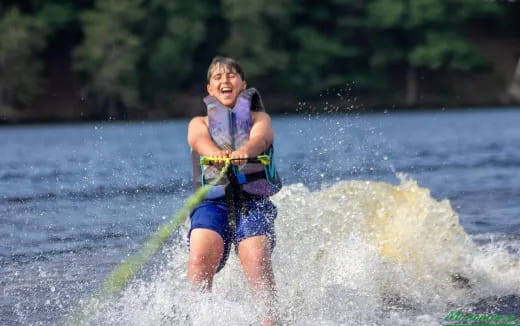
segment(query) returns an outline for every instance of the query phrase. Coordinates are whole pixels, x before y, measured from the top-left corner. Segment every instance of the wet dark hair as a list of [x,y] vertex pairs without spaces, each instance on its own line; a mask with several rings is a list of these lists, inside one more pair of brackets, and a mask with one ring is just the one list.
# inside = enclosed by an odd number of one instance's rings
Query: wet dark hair
[[211,72],[214,67],[219,67],[223,66],[231,71],[238,73],[243,81],[245,81],[245,75],[243,70],[239,63],[233,59],[228,57],[219,56],[215,56],[212,60],[207,72],[207,83],[209,84],[211,76]]

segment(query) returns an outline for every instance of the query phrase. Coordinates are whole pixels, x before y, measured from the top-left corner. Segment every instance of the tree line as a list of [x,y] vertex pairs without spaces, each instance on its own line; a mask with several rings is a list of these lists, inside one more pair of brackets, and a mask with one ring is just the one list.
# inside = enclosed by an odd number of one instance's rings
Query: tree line
[[370,0],[330,0],[324,1],[302,0],[217,0],[126,0],[122,1],[88,0],[9,1],[0,0],[0,111],[19,110],[29,107],[36,96],[46,90],[46,53],[63,49],[57,45],[64,36],[71,42],[64,50],[70,52],[71,69],[80,82],[83,94],[111,112],[135,113],[153,108],[170,106],[175,95],[203,87],[205,71],[212,57],[221,54],[237,58],[245,68],[247,80],[266,85],[279,92],[300,96],[313,97],[328,89],[345,87],[346,83],[354,83],[357,91],[363,94],[392,94],[396,88],[396,81],[404,86],[406,103],[413,105],[417,100],[416,85],[419,71],[474,71],[486,68],[487,63],[468,38],[469,28],[478,24],[512,24],[505,4],[486,0]]

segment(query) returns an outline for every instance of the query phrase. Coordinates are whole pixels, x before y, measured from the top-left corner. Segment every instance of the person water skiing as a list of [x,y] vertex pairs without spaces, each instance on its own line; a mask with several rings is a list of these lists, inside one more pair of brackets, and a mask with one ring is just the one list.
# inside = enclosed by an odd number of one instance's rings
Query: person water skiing
[[188,279],[194,288],[211,291],[214,275],[225,265],[232,242],[235,246],[247,281],[254,296],[267,309],[264,324],[275,324],[277,319],[275,311],[276,292],[271,260],[271,254],[275,244],[274,222],[278,212],[269,198],[282,187],[272,159],[269,166],[248,162],[247,158],[253,158],[260,154],[272,155],[274,133],[272,128],[270,116],[265,112],[260,95],[255,88],[246,89],[245,75],[241,66],[231,58],[217,56],[212,60],[207,73],[207,88],[208,96],[204,98],[207,109],[207,115],[193,118],[188,125],[188,143],[192,150],[194,165],[194,183],[198,186],[203,186],[217,177],[224,164],[218,162],[209,166],[199,165],[199,156],[233,159],[226,177],[213,187],[204,200],[191,212],[191,226],[188,234],[189,248]]

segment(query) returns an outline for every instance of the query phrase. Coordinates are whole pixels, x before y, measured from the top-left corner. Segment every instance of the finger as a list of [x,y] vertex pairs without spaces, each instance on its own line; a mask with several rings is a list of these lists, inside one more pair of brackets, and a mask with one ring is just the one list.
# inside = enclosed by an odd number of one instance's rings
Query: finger
[[224,153],[221,151],[216,154],[216,158],[220,159],[216,161],[216,165],[220,170],[223,166],[223,161],[221,159],[225,157],[225,153]]
[[242,152],[235,152],[231,154],[231,158],[236,159],[231,162],[235,165],[243,165],[247,163],[247,154]]
[[224,159],[228,158],[230,154],[230,151],[226,150],[223,150],[216,153],[215,154],[215,158],[216,158],[220,159],[215,162],[217,167],[217,168],[221,169],[223,168],[225,164],[225,160]]
[[247,162],[248,155],[244,153],[242,157],[241,156],[242,160],[240,161],[240,165],[245,165]]
[[210,161],[210,165],[212,165],[216,167],[217,169],[218,167],[219,161],[215,159],[218,159],[220,154],[220,152],[214,152],[212,153],[208,156],[214,160],[212,160]]

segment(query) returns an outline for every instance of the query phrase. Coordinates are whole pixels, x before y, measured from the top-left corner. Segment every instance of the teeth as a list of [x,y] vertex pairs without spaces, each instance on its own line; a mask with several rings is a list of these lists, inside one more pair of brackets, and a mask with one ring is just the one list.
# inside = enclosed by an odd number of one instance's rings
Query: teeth
[[231,91],[231,88],[225,87],[221,89],[222,92],[226,92]]

